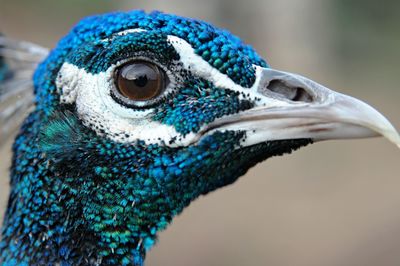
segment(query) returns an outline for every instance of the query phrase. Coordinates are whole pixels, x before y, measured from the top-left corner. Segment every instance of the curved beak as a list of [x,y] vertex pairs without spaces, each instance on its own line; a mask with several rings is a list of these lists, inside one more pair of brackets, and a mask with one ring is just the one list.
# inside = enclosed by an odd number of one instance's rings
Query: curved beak
[[221,118],[208,125],[202,133],[218,130],[246,130],[246,138],[243,145],[247,146],[266,141],[275,140],[308,138],[317,141],[333,139],[364,138],[369,137],[382,136],[400,147],[400,136],[388,120],[370,105],[355,98],[331,90],[311,80],[296,74],[289,73],[267,68],[257,68],[258,77],[256,83],[252,89],[259,99],[257,106],[249,110]]

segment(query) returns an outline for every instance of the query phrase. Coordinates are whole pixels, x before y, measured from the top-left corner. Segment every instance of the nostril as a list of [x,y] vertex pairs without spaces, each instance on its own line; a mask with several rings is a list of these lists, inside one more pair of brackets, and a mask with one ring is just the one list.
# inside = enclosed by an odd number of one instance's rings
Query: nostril
[[297,87],[296,90],[296,94],[294,98],[293,97],[292,101],[311,102],[313,101],[313,97],[304,89],[300,87]]
[[276,79],[270,81],[266,88],[266,90],[273,93],[274,94],[289,100],[299,102],[312,102],[313,100],[313,96],[304,89],[304,88],[292,86],[288,84],[281,80]]

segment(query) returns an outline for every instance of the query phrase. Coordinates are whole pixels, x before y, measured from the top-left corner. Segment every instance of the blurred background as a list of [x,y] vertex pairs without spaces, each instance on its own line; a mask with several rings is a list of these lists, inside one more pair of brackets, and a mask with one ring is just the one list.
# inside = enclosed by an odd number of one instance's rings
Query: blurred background
[[[400,265],[400,151],[383,138],[348,141],[333,141],[315,144],[285,157],[273,158],[252,169],[235,184],[217,191],[196,201],[179,216],[168,229],[160,234],[159,242],[148,254],[147,265],[187,265],[191,266],[254,265],[287,266],[291,265],[390,266]],[[382,112],[400,129],[399,81],[400,73],[400,1],[392,0],[279,0],[242,1],[238,0],[135,1],[21,0],[0,0],[0,30],[10,37],[28,40],[51,48],[82,17],[95,13],[131,9],[160,10],[205,20],[231,31],[253,46],[274,68],[303,74],[333,89],[355,96],[368,102]],[[0,152],[0,208],[2,217],[8,194],[8,168],[10,154],[8,146]]]

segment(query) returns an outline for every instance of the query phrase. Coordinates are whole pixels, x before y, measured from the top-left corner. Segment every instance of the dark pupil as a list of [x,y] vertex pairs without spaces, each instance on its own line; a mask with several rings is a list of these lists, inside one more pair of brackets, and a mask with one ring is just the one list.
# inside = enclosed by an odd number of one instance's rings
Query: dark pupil
[[146,62],[138,61],[136,62],[127,64],[123,66],[118,70],[117,77],[117,85],[119,90],[122,95],[132,100],[140,101],[149,100],[159,95],[162,91],[164,87],[164,80],[162,74],[163,74],[156,65]]
[[147,85],[148,81],[148,79],[146,75],[138,77],[138,78],[134,81],[137,86],[140,87],[145,87]]

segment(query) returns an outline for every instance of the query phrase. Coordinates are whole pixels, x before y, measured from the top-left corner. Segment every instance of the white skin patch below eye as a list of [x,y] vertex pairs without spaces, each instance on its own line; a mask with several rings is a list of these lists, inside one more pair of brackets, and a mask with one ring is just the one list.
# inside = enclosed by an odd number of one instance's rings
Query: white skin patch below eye
[[[153,111],[153,107],[146,110],[135,110],[121,105],[114,101],[110,94],[110,86],[113,86],[113,82],[109,77],[109,73],[103,72],[96,74],[92,74],[69,63],[64,63],[59,72],[56,84],[61,94],[61,103],[75,103],[78,115],[84,124],[100,135],[104,135],[117,142],[124,143],[128,143],[141,140],[148,144],[159,144],[164,143],[169,146],[187,146],[193,137],[190,133],[184,137],[172,126],[166,125],[156,121],[152,121],[149,117]],[[170,144],[171,139],[175,139],[175,142]]]

